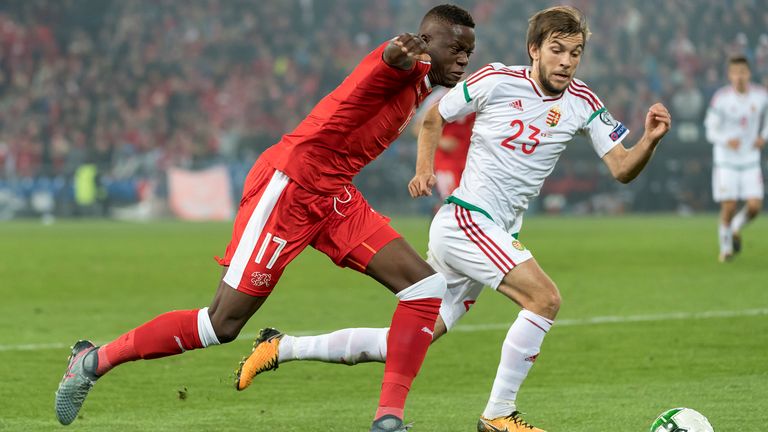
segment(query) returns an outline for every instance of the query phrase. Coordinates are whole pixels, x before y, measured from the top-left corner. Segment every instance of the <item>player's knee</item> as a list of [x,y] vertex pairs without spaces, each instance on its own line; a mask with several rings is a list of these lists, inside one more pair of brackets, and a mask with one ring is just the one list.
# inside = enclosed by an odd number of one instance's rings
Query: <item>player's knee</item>
[[758,214],[761,210],[762,206],[762,202],[749,202],[747,203],[747,207],[748,217],[753,218],[758,215]]
[[227,328],[226,327],[222,329],[216,329],[216,334],[219,341],[223,344],[231,342],[235,340],[238,336],[240,332],[240,328],[235,328],[233,327]]
[[562,299],[556,287],[555,287],[554,291],[549,295],[547,299],[546,306],[553,314],[557,314],[560,308]]
[[729,221],[733,218],[736,213],[737,209],[735,203],[728,203],[726,204],[724,203],[721,208],[721,216],[724,220],[728,220]]
[[444,276],[433,269],[426,262],[414,264],[408,271],[402,272],[406,278],[406,282],[409,286],[420,285],[427,281],[429,285],[439,284],[441,279],[443,287],[444,289],[447,285]]
[[214,331],[219,342],[223,344],[234,341],[238,336],[243,326],[238,321],[217,319],[214,315],[211,320]]
[[538,291],[537,300],[539,310],[543,311],[548,316],[555,316],[560,309],[561,301],[561,297],[558,289],[554,282],[550,280],[542,284],[542,285]]

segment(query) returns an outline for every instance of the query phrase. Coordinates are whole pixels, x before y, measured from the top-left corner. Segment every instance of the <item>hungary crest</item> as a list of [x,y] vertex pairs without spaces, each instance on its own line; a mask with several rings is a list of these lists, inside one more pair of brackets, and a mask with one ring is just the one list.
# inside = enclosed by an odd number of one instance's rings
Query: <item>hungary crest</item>
[[555,105],[548,111],[546,119],[546,124],[551,127],[556,127],[559,122],[561,115],[559,105]]

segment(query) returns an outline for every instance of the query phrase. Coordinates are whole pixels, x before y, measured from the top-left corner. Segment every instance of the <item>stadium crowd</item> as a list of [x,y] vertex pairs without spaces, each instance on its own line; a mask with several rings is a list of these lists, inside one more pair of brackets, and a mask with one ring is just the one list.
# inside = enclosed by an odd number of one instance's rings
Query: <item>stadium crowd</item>
[[[133,179],[156,176],[171,166],[199,168],[219,161],[248,167],[257,154],[292,129],[325,94],[337,85],[361,57],[392,35],[417,28],[416,18],[436,2],[392,0],[294,0],[276,1],[228,0],[152,1],[80,0],[6,0],[0,4],[0,180],[7,182],[27,178],[71,176],[82,163],[94,163],[103,177]],[[586,12],[593,32],[579,74],[601,97],[614,116],[625,121],[631,130],[641,130],[645,107],[660,99],[670,106],[679,134],[670,138],[694,155],[709,156],[709,148],[700,134],[684,132],[699,129],[707,103],[715,89],[725,84],[725,59],[732,54],[745,54],[752,62],[755,79],[768,81],[768,3],[764,0],[637,1],[617,3],[606,0],[577,0],[569,2]],[[471,10],[477,23],[478,45],[470,70],[492,61],[527,65],[525,46],[526,17],[549,3],[520,0],[457,1]],[[413,145],[397,145],[378,171],[399,173],[397,183],[403,189],[412,170]],[[556,173],[562,178],[574,171],[597,172],[595,157],[580,165],[578,158]],[[707,192],[709,183],[697,186]]]

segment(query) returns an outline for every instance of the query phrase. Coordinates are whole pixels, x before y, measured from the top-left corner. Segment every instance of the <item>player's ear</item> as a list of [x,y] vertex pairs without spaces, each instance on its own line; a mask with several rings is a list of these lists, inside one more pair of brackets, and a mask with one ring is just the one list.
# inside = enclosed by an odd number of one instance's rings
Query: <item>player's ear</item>
[[427,44],[429,44],[432,39],[433,39],[431,35],[427,34],[419,34],[420,38]]
[[539,59],[540,51],[540,47],[535,44],[531,44],[529,45],[528,46],[528,52],[531,59],[535,61]]

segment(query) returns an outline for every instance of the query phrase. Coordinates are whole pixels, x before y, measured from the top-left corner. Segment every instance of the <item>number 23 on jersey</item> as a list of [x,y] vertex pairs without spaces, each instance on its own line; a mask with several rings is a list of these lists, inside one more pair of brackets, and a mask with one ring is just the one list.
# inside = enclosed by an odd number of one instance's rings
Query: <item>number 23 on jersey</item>
[[532,154],[540,143],[538,136],[542,130],[530,124],[526,127],[521,120],[515,119],[510,124],[513,130],[513,134],[501,142],[501,146],[513,150],[517,150],[517,147],[514,142],[518,138],[526,131],[531,131],[527,138],[533,142],[533,144],[526,143],[522,143],[521,148],[522,152],[528,155]]

